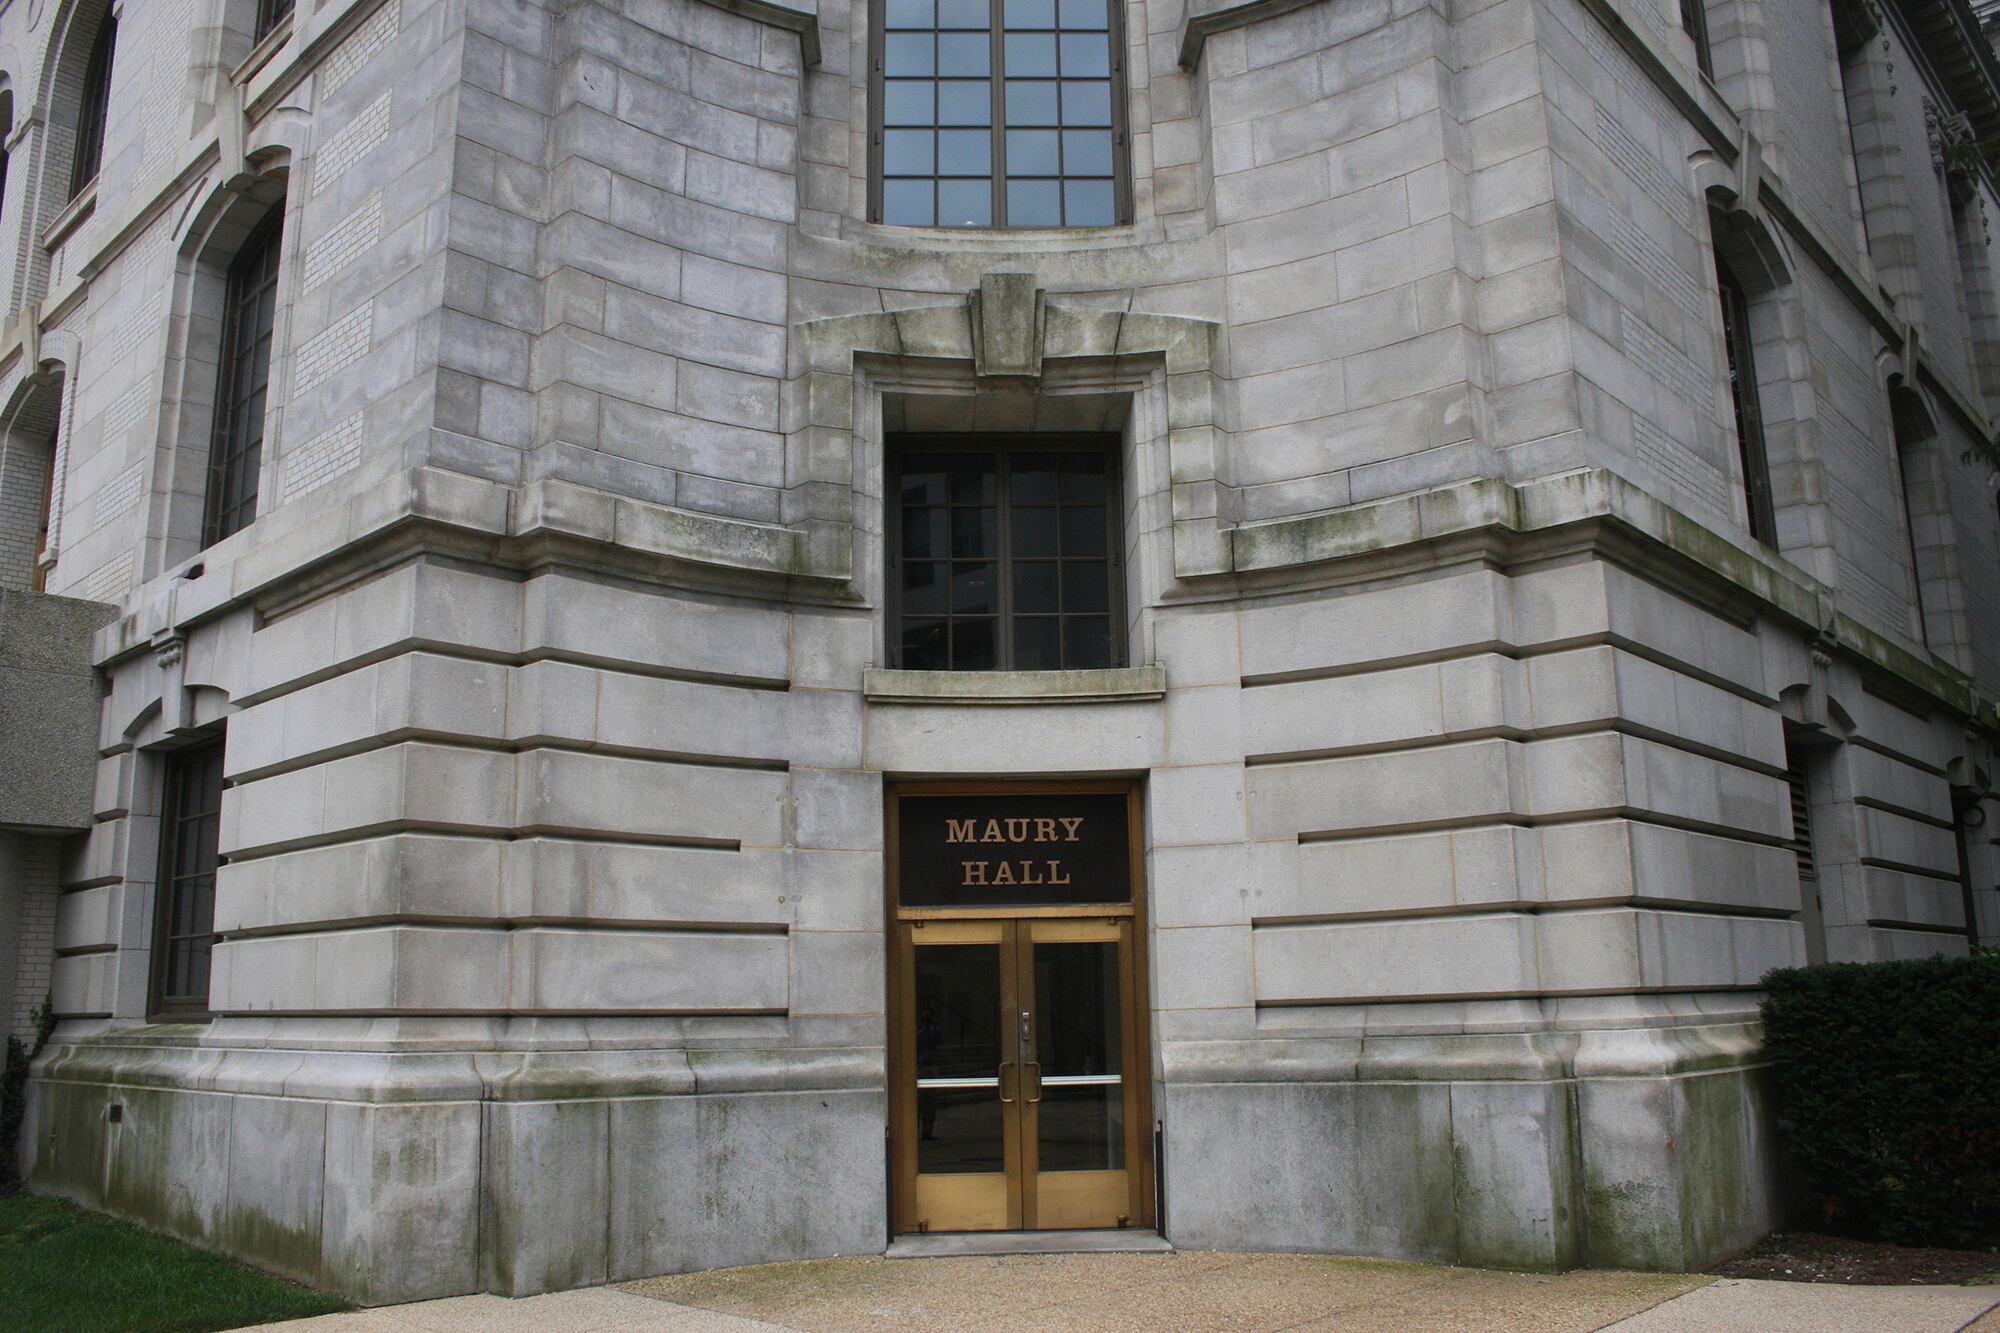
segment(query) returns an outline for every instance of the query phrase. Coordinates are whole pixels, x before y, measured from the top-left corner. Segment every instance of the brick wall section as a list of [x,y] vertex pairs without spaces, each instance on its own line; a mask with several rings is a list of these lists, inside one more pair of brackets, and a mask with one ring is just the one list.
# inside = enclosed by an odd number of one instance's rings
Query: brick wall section
[[55,839],[0,833],[0,921],[14,937],[11,959],[0,955],[0,979],[0,1002],[4,1002],[5,1033],[32,1040],[34,1013],[49,994],[55,943],[58,896],[59,845]]
[[40,534],[47,496],[52,450],[48,441],[16,432],[0,437],[0,587],[24,590],[33,585],[33,569],[40,545]]

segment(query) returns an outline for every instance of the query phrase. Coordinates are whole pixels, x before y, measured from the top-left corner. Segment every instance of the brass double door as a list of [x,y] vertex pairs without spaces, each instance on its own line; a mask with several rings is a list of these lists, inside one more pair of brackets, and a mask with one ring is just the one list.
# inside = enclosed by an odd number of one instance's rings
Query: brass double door
[[899,924],[898,1073],[894,1085],[892,1136],[896,1191],[896,1231],[933,1232],[1121,1227],[1151,1225],[1150,1138],[1144,1087],[1147,1070],[1136,1009],[1132,916],[908,920]]

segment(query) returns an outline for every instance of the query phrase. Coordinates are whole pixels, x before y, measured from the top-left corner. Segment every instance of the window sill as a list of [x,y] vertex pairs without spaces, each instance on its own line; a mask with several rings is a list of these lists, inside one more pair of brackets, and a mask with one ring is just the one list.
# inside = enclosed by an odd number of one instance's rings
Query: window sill
[[921,671],[869,668],[864,675],[864,695],[870,703],[987,705],[1131,702],[1162,699],[1166,689],[1164,668],[1159,663],[1132,667],[1089,670],[968,672],[962,671]]
[[91,215],[96,207],[99,177],[93,177],[64,208],[44,231],[41,241],[42,249],[54,250]]

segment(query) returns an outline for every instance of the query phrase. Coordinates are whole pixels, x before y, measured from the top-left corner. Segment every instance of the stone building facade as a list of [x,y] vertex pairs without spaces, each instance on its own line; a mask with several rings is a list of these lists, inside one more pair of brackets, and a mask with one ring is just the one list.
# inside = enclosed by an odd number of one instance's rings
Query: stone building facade
[[[1156,1226],[1179,1246],[1322,1250],[1525,1267],[1698,1265],[1778,1220],[1756,1021],[1758,978],[1787,964],[1950,954],[1998,933],[2000,278],[1992,245],[2000,74],[1962,0],[1023,0],[12,0],[0,8],[0,122],[5,124],[0,581],[95,634],[29,686],[88,714],[92,744],[6,747],[88,809],[0,818],[20,991],[48,986],[60,1024],[34,1078],[22,1155],[33,1183],[372,1303],[486,1289],[514,1294],[700,1267],[881,1250],[899,1233],[967,1227]],[[988,827],[1022,859],[967,860]]]

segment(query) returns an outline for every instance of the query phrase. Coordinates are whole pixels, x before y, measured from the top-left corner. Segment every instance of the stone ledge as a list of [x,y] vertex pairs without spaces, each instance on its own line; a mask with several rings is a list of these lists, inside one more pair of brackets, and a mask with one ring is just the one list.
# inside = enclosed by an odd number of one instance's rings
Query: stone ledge
[[1370,1037],[1270,1037],[1161,1043],[1162,1068],[1168,1085],[1331,1083],[1567,1082],[1572,1080],[1682,1077],[1751,1067],[1763,1063],[1761,1023],[1721,1019],[1672,1027],[1528,1033],[1448,1033]]
[[1288,573],[1340,561],[1355,577],[1378,571],[1383,562],[1447,542],[1484,539],[1497,545],[1503,562],[1512,548],[1527,552],[1533,539],[1574,532],[1605,556],[1686,591],[1685,579],[1696,575],[1740,620],[1771,613],[1795,624],[1826,647],[1843,651],[1875,672],[1988,728],[2000,728],[2000,705],[1984,697],[1971,679],[1936,655],[1914,651],[1861,624],[1845,610],[1843,596],[1772,551],[1743,537],[1710,529],[1608,469],[1591,468],[1514,483],[1485,477],[1320,514],[1225,530],[1229,571],[1237,575]]
[[56,1041],[35,1065],[38,1083],[99,1087],[143,1087],[384,1105],[441,1102],[525,1102],[777,1092],[880,1091],[887,1077],[880,1048],[773,1046],[742,1048],[658,1047],[629,1049],[396,1051],[205,1045],[205,1028],[190,1024],[120,1029],[70,1042]]
[[969,672],[965,671],[916,671],[869,668],[864,675],[863,692],[870,703],[985,705],[1012,705],[1154,701],[1164,698],[1166,684],[1164,667],[1157,664],[1094,670]]
[[1316,0],[1194,0],[1189,4],[1177,56],[1182,69],[1193,70],[1198,66],[1207,39],[1214,34],[1245,26],[1301,8]]

